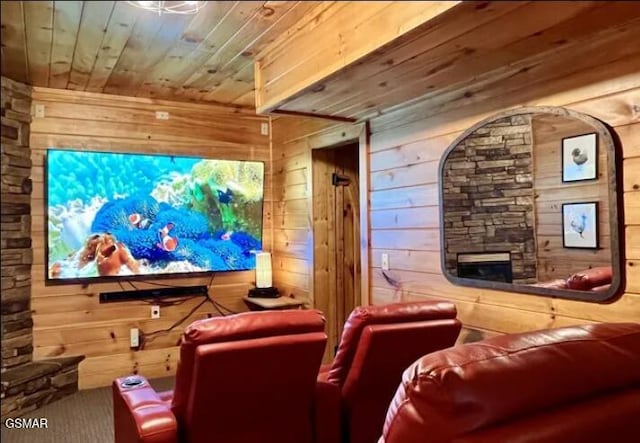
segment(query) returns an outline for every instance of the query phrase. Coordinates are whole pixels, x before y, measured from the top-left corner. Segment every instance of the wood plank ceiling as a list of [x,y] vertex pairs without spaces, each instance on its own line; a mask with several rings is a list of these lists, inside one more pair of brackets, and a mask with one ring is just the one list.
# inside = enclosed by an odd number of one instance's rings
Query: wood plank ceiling
[[159,15],[133,7],[122,1],[2,1],[2,75],[31,85],[55,88],[184,101],[214,102],[254,107],[254,79],[253,56],[296,22],[319,2],[293,1],[209,1],[197,15]]
[[[465,1],[388,44],[312,83],[308,74],[343,58],[343,51],[353,46],[358,34],[353,30],[366,25],[356,13],[320,14],[314,21],[316,31],[299,27],[276,41],[258,56],[259,82],[258,112],[280,111],[349,118],[360,121],[377,117],[378,124],[394,118],[406,118],[407,114],[391,112],[398,107],[428,99],[430,113],[435,114],[509,94],[518,89],[545,84],[557,79],[568,78],[575,72],[618,60],[629,62],[620,76],[638,74],[640,54],[640,1],[565,1],[551,2],[529,1]],[[393,6],[385,3],[376,7],[376,15],[366,18],[371,22],[388,20]],[[340,46],[318,38],[324,25],[343,40]],[[391,29],[402,28],[403,23],[394,23]],[[342,8],[355,7],[352,2]],[[585,79],[588,84],[598,78]],[[307,41],[317,42],[311,48]],[[282,66],[290,66],[285,72]]]

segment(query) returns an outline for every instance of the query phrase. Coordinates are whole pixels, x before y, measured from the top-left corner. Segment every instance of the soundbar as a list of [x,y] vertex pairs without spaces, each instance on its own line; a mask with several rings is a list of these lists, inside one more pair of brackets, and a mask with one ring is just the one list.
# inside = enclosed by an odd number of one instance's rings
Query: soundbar
[[126,291],[104,292],[100,293],[99,297],[100,303],[106,303],[124,301],[150,299],[154,299],[166,297],[182,297],[200,295],[206,295],[208,292],[208,287],[204,285],[198,285],[196,286],[189,286],[167,287]]

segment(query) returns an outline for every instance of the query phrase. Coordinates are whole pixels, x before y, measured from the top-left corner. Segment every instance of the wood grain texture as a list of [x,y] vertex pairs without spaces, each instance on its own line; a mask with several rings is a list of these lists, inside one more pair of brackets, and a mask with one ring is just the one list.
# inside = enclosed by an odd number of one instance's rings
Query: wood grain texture
[[[598,148],[598,180],[594,182],[585,181],[570,183],[562,183],[562,139],[593,132],[594,128],[584,122],[570,118],[550,115],[534,115],[531,122],[533,155],[533,179],[536,196],[535,200],[537,253],[537,281],[544,282],[559,278],[565,278],[574,273],[589,268],[601,266],[611,266],[611,249],[609,241],[609,222],[608,211],[609,199],[608,178],[609,170],[607,162],[608,151],[600,144]],[[563,247],[562,234],[562,204],[582,201],[599,201],[599,247],[598,251],[582,250],[568,250]],[[545,212],[549,205],[545,203],[551,200],[559,202],[554,208],[553,212]],[[570,188],[572,193],[566,193]]]
[[277,108],[286,100],[316,85],[322,80],[399,37],[426,23],[433,25],[431,21],[458,5],[459,2],[369,2],[365,3],[353,2],[334,2],[328,5],[321,4],[309,14],[311,22],[283,36],[263,51],[257,59],[261,70],[260,79],[262,84],[256,85],[262,96],[258,100],[258,112],[267,112]]
[[[636,56],[621,63],[615,62],[577,72],[572,76],[534,85],[522,84],[520,89],[481,103],[468,96],[468,106],[439,113],[428,100],[408,104],[394,112],[373,119],[369,160],[370,168],[369,183],[371,256],[369,271],[372,283],[370,303],[382,304],[397,301],[433,299],[453,300],[458,308],[459,316],[466,328],[494,333],[508,333],[591,322],[640,321],[640,188],[636,186],[640,117],[640,73],[628,74],[628,66],[640,64],[640,58]],[[626,283],[619,298],[608,305],[452,285],[443,275],[440,266],[438,191],[439,185],[434,166],[452,141],[475,123],[510,108],[526,105],[563,106],[590,115],[611,125],[622,142],[621,156],[625,181],[623,198],[626,250],[621,252],[625,260]],[[274,126],[275,148],[278,157],[276,170],[283,187],[300,187],[311,180],[305,170],[309,136],[299,135],[306,133],[321,134],[333,125],[329,121],[313,120],[296,123],[279,118]],[[304,230],[307,201],[301,198],[296,205],[282,205],[291,210],[277,216],[278,225]],[[551,196],[540,203],[541,220],[550,225],[559,222],[554,209],[561,199]],[[307,278],[306,270],[313,264],[305,254],[311,249],[302,248],[288,269],[293,274],[295,269]],[[391,287],[381,273],[380,256],[383,252],[389,254],[390,275],[400,282],[400,288]],[[570,253],[562,253],[566,265],[579,259]],[[581,198],[590,193],[576,192],[566,198]]]
[[[359,119],[404,118],[404,114],[394,111],[430,99],[429,113],[434,115],[493,99],[520,90],[523,84],[536,85],[540,89],[549,88],[551,83],[560,90],[576,87],[568,83],[569,78],[579,80],[576,74],[589,71],[589,82],[607,77],[602,66],[616,62],[621,78],[638,71],[628,58],[638,54],[638,46],[626,44],[639,38],[640,5],[634,2],[463,2],[457,5],[449,2],[448,7],[408,32],[404,14],[414,8],[417,15],[413,22],[425,17],[416,11],[425,4],[413,1],[411,7],[400,1],[387,6],[380,2],[359,14],[349,14],[349,7],[356,7],[356,2],[318,8],[310,13],[319,16],[318,20],[276,41],[271,51],[267,50],[257,59],[256,68],[259,73],[257,110],[285,110]],[[376,31],[367,43],[360,41],[379,16],[384,16],[385,32]],[[328,30],[337,40],[323,39],[323,45],[307,44]],[[388,37],[388,42],[374,50],[376,42]],[[403,13],[396,13],[395,6],[401,6]]]
[[[361,275],[359,207],[359,146],[357,142],[342,147],[312,150],[312,179],[313,251],[314,268],[313,281],[314,307],[323,311],[327,320],[326,327],[328,338],[324,361],[329,362],[333,357],[335,348],[338,344],[345,321],[351,312],[361,301]],[[349,183],[344,186],[333,186],[331,177],[335,173],[348,178]]]
[[[429,198],[437,187],[427,188],[419,173],[412,179],[401,179],[402,187],[390,188],[386,180],[373,180],[370,194],[372,201],[372,301],[376,303],[437,297],[455,301],[464,326],[503,333],[600,321],[640,321],[640,297],[637,268],[633,266],[639,255],[640,238],[636,214],[639,201],[633,186],[626,185],[625,201],[626,249],[622,254],[626,259],[626,285],[621,296],[611,304],[600,304],[454,286],[444,278],[439,265],[430,266],[425,257],[439,258],[440,245],[433,233],[438,224],[432,213],[438,209],[429,205]],[[613,126],[622,141],[623,176],[636,176],[633,169],[638,135],[635,129],[640,116],[632,104],[640,102],[640,78],[639,74],[618,82],[620,73],[610,66],[609,79],[590,85],[586,90],[579,86],[573,91],[568,89],[546,96],[547,88],[542,88],[539,95],[528,85],[505,101],[500,98],[453,112],[429,116],[432,103],[428,101],[410,105],[408,110],[398,109],[403,118],[387,116],[372,121],[372,165],[377,157],[384,155],[395,168],[427,164],[444,152],[446,143],[476,122],[504,110],[504,103],[517,106],[531,103],[564,106],[589,114]],[[381,275],[377,256],[383,252],[390,253],[391,275],[401,283],[401,289],[392,288]],[[560,262],[561,273],[568,270],[579,257],[563,253]],[[600,193],[576,191],[565,198],[589,198]],[[554,206],[566,197],[551,195],[541,199]],[[543,208],[542,212],[546,222],[557,223],[551,212]],[[386,202],[403,208],[394,213]],[[376,206],[374,201],[382,194],[384,204]],[[397,163],[390,159],[395,155],[400,156]],[[583,72],[575,75],[580,77],[588,75]],[[556,250],[562,242],[554,242]],[[545,238],[552,243],[554,237]],[[602,241],[609,241],[605,234]]]
[[[151,320],[149,304],[139,301],[105,304],[99,304],[99,293],[123,289],[116,283],[97,283],[85,287],[78,285],[45,286],[45,232],[43,172],[45,150],[51,147],[109,151],[196,155],[212,158],[265,161],[265,198],[263,232],[265,248],[271,248],[271,159],[269,137],[260,135],[260,126],[266,119],[230,108],[159,101],[155,104],[149,100],[80,92],[34,88],[33,103],[45,107],[45,118],[33,118],[31,133],[34,190],[31,199],[33,208],[32,239],[34,262],[32,273],[32,306],[34,322],[34,358],[82,354],[88,356],[80,366],[80,388],[87,388],[108,385],[114,378],[136,372],[152,377],[174,374],[177,357],[176,343],[184,327],[193,320],[218,314],[211,305],[205,304],[171,333],[160,334],[146,344],[143,350],[132,352],[129,348],[129,329],[135,327],[146,333],[167,328],[194,308],[202,299],[190,299],[181,304],[161,308],[161,320]],[[217,274],[209,291],[213,298],[234,311],[247,310],[241,299],[253,285],[254,271]],[[153,288],[155,283],[178,285],[209,285],[209,278],[181,278],[177,279],[133,283],[137,288]],[[168,121],[155,120],[155,110],[167,110],[171,116]]]
[[320,2],[237,1],[210,2],[196,15],[159,15],[130,6],[125,2],[103,1],[57,1],[38,2],[2,1],[2,75],[36,86],[185,101],[232,103],[250,108],[254,107],[253,61],[256,54],[288,30]]
[[[365,128],[361,125],[322,119],[295,117],[278,117],[273,120],[273,172],[274,194],[276,201],[274,213],[274,283],[283,294],[305,299],[308,305],[323,310],[329,318],[328,330],[332,331],[332,344],[336,343],[338,334],[337,322],[344,321],[344,311],[353,309],[351,302],[340,307],[341,317],[337,313],[335,280],[339,277],[336,267],[335,227],[338,223],[337,216],[328,212],[338,197],[333,193],[329,193],[326,187],[314,182],[330,180],[333,169],[322,170],[320,162],[315,162],[315,174],[312,170],[312,153],[327,156],[327,150],[313,151],[322,148],[341,146],[357,140],[360,144],[360,171],[368,164],[366,152],[367,138],[363,136]],[[368,264],[368,216],[365,208],[365,219],[360,215],[359,251],[360,255],[352,259]],[[360,294],[357,298],[357,304],[368,301],[368,265],[365,271],[361,269],[360,288],[354,280],[354,290]],[[346,198],[360,208],[367,192],[354,194]],[[360,172],[359,182],[362,189],[364,178]],[[331,344],[327,352],[327,360],[332,354]],[[315,194],[317,208],[312,207]],[[362,225],[366,227],[364,236],[362,232]]]

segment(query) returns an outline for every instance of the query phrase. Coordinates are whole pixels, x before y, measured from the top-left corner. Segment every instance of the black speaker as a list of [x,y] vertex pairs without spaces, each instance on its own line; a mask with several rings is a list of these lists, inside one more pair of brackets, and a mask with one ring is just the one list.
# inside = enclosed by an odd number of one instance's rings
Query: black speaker
[[196,286],[188,286],[168,287],[127,291],[107,292],[100,293],[100,303],[106,303],[124,301],[170,297],[183,297],[199,295],[204,295],[208,293],[208,287],[204,285],[200,285]]

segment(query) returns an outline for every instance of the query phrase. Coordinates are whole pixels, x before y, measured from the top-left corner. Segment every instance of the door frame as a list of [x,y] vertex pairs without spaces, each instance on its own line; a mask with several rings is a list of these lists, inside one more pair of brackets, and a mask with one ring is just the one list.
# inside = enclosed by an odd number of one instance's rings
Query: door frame
[[[329,136],[327,141],[309,139],[310,150],[330,148],[335,148],[351,144],[357,144],[359,160],[358,168],[359,180],[359,203],[360,271],[361,275],[359,305],[367,305],[371,303],[369,266],[370,260],[370,249],[369,228],[370,224],[369,203],[369,157],[370,135],[369,121],[352,124],[345,123],[340,129],[340,141],[336,143]],[[313,157],[310,152],[307,168],[309,175],[307,180],[308,186],[310,222],[310,262],[309,283],[310,299],[315,303],[315,284],[314,279],[315,269],[314,248],[315,242],[313,224],[314,217],[313,208]]]

